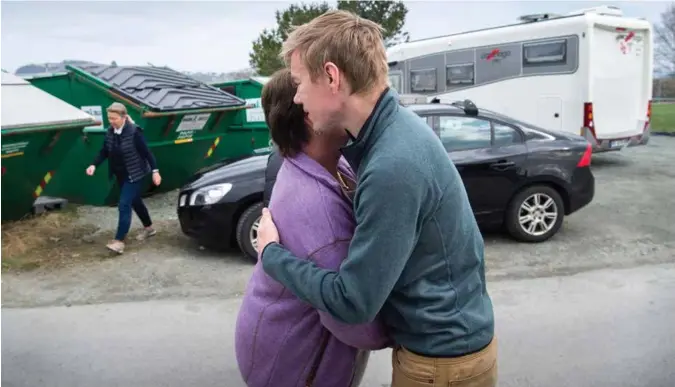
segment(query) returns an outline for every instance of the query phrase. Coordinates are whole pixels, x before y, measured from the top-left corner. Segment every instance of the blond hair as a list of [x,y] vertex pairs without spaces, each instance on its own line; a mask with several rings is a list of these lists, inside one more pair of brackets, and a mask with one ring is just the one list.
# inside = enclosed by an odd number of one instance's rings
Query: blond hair
[[288,65],[293,53],[297,51],[310,74],[312,80],[316,80],[324,71],[325,62],[333,62],[344,74],[354,93],[368,92],[379,86],[386,86],[387,82],[388,66],[382,34],[383,28],[375,22],[362,18],[350,12],[339,10],[334,10],[325,13],[309,22],[294,28],[284,43],[280,55]]
[[108,113],[116,113],[123,117],[128,114],[126,106],[123,104],[118,102],[114,102],[106,109]]

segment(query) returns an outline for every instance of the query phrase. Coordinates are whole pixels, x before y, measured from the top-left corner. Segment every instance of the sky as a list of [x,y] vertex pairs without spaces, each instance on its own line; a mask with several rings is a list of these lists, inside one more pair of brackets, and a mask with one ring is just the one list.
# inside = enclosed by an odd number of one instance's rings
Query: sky
[[[181,71],[226,72],[247,68],[252,43],[263,29],[275,27],[275,11],[286,7],[292,3],[287,1],[92,1],[2,1],[0,5],[1,19],[0,61],[3,69],[13,72],[20,66],[32,63],[59,62],[64,59],[86,60],[107,64],[114,60],[120,65],[144,65],[167,66]],[[671,3],[667,1],[520,1],[475,1],[405,1],[409,11],[404,28],[413,40],[512,23],[521,15],[546,12],[565,13],[578,9],[605,4],[619,6],[627,16],[645,17],[653,23],[659,23],[661,12]]]

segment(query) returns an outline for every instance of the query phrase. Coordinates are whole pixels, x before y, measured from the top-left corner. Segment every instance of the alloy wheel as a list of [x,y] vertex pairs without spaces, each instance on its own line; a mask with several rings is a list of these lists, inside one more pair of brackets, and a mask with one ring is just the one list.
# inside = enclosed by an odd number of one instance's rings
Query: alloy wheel
[[249,236],[251,243],[252,247],[257,251],[258,246],[257,237],[257,233],[259,226],[261,218],[261,216],[259,216],[253,223],[249,231]]
[[525,233],[534,236],[540,236],[545,234],[553,228],[559,215],[557,206],[553,198],[543,193],[535,193],[526,198],[520,206],[518,217],[520,226]]

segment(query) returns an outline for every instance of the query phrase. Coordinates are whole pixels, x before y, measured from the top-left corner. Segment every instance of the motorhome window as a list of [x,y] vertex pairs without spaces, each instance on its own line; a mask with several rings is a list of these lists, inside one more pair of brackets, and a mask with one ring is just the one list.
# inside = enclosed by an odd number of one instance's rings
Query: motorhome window
[[485,148],[491,148],[491,125],[489,121],[482,119],[460,116],[440,116],[438,122],[438,134],[445,148],[449,152]]
[[566,40],[558,40],[553,41],[523,44],[523,57],[524,65],[528,65],[533,66],[547,64],[566,64],[566,49],[567,44]]
[[400,93],[401,91],[401,78],[402,78],[401,74],[396,73],[394,74],[389,74],[389,86],[393,88],[398,92]]
[[411,86],[411,92],[423,92],[436,91],[437,87],[437,82],[436,69],[428,69],[424,70],[410,70]]
[[449,65],[446,68],[446,86],[451,87],[459,87],[469,85],[473,85],[475,81],[474,74],[475,74],[474,67],[474,63],[469,64]]

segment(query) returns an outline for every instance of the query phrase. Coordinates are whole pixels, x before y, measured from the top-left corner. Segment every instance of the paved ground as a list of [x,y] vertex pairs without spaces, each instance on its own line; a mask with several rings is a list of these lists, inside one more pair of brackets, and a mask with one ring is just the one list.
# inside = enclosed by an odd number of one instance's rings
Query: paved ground
[[[495,303],[500,356],[500,386],[590,387],[594,386],[633,387],[673,387],[675,379],[675,264],[627,269],[593,271],[566,277],[496,281],[490,283],[489,290]],[[192,300],[179,301],[154,301],[116,304],[28,309],[2,309],[2,383],[3,387],[154,386],[215,386],[244,387],[234,359],[233,332],[239,300]],[[373,353],[362,386],[367,387],[390,386],[390,350]]]
[[[675,261],[675,170],[672,163],[675,150],[675,138],[653,137],[649,146],[627,149],[621,153],[596,155],[593,160],[593,170],[596,177],[596,198],[589,206],[567,218],[562,229],[554,239],[542,244],[531,245],[516,243],[497,234],[486,235],[486,258],[488,266],[488,277],[492,280],[536,277],[575,273],[598,268],[616,268]],[[251,266],[238,253],[224,254],[202,251],[180,233],[175,216],[175,192],[150,199],[148,204],[154,217],[171,225],[168,231],[173,238],[163,238],[166,244],[150,241],[143,246],[129,247],[127,255],[87,265],[80,265],[57,271],[37,271],[19,274],[4,274],[2,284],[2,306],[25,306],[79,304],[133,300],[163,299],[179,297],[236,297],[242,290],[250,274]],[[114,227],[116,216],[115,208],[90,208],[82,212],[86,222],[96,223],[104,229]]]

